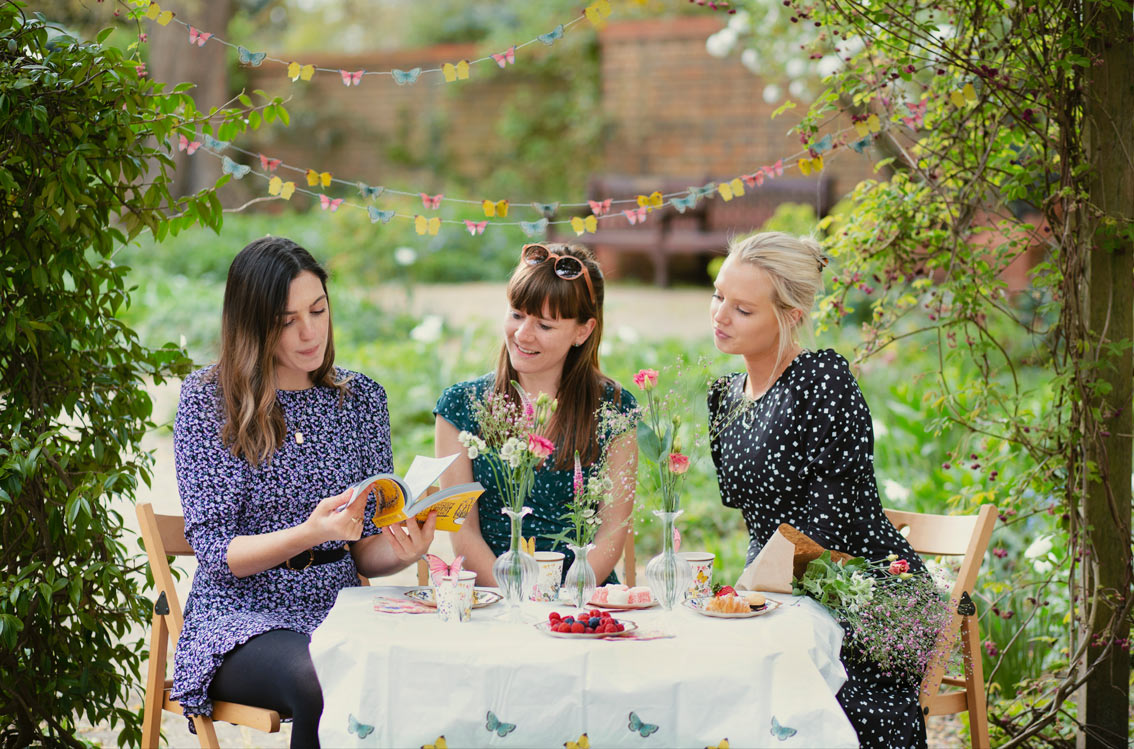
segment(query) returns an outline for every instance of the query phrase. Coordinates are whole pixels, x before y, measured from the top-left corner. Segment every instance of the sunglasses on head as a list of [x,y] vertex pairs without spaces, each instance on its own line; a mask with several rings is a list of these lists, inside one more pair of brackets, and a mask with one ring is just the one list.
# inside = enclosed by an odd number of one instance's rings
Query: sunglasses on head
[[545,246],[541,244],[527,244],[522,249],[521,257],[523,263],[530,267],[549,260],[553,261],[553,268],[556,275],[565,280],[575,280],[581,277],[585,280],[592,303],[596,302],[595,293],[586,264],[580,259],[570,255],[560,255],[552,252]]

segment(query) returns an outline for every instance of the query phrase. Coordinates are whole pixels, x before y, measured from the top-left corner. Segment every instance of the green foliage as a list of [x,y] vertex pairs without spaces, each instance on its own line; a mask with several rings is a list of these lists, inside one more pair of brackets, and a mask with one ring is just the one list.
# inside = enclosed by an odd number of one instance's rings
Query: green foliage
[[[139,75],[134,61],[115,48],[59,36],[50,40],[45,25],[26,18],[20,5],[0,4],[0,257],[0,403],[0,432],[0,571],[0,746],[82,745],[74,733],[78,718],[119,726],[121,743],[138,744],[140,715],[125,706],[130,688],[138,682],[143,646],[137,635],[148,621],[148,604],[139,586],[139,561],[119,510],[129,506],[139,482],[151,479],[151,459],[138,447],[152,415],[145,384],[188,372],[190,362],[175,345],[149,350],[114,313],[128,307],[127,269],[111,260],[115,247],[147,229],[160,239],[196,224],[219,228],[222,212],[212,189],[175,201],[166,187],[172,165],[170,138],[199,126],[223,139],[243,130],[248,110],[217,112],[202,118],[186,93],[166,91]],[[265,117],[283,113],[275,101],[258,107]]]

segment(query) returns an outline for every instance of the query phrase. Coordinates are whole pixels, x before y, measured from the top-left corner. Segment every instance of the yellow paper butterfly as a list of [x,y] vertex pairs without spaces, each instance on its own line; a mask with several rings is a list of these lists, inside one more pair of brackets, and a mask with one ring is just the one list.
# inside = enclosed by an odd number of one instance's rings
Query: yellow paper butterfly
[[801,158],[799,162],[799,169],[804,176],[814,173],[819,173],[824,167],[823,156],[818,156],[812,159]]
[[461,60],[455,65],[451,63],[445,63],[442,67],[443,76],[447,82],[453,82],[457,80],[468,80],[470,67],[468,60]]
[[487,199],[483,201],[482,206],[484,213],[487,217],[505,217],[508,215],[509,201],[505,199],[493,202]]
[[293,82],[300,78],[304,81],[310,81],[315,71],[315,66],[311,64],[302,65],[297,62],[291,62],[288,67],[287,75]]
[[521,551],[534,556],[535,552],[535,537],[525,538],[521,537]]
[[428,234],[433,235],[437,235],[439,231],[441,222],[440,217],[427,218],[418,214],[415,218],[415,229],[418,235],[423,235]]
[[577,740],[570,740],[564,743],[564,747],[567,749],[590,749],[591,745],[587,733],[582,733]]
[[585,8],[584,14],[588,21],[598,30],[602,30],[606,24],[606,18],[610,16],[612,11],[609,0],[597,0]]
[[877,114],[871,114],[866,120],[855,123],[855,127],[856,131],[860,137],[864,137],[871,133],[878,133],[881,129],[881,122]]
[[424,745],[420,749],[448,749],[446,740],[443,734],[433,743]]
[[707,747],[704,749],[729,749],[730,746],[729,741],[726,736],[718,745],[711,747]]
[[586,217],[585,219],[577,216],[572,218],[570,224],[578,236],[586,232],[594,233],[597,229],[597,219],[593,214]]
[[277,195],[289,201],[296,188],[295,183],[291,181],[285,182],[278,176],[273,176],[269,183],[269,194],[275,196]]
[[966,83],[964,87],[960,90],[956,90],[950,93],[950,98],[953,104],[957,107],[962,107],[967,102],[975,101],[977,99],[975,89],[971,83]]
[[637,195],[637,203],[639,207],[645,207],[649,211],[651,211],[655,208],[660,208],[663,204],[663,198],[660,191],[656,191],[648,196],[644,195]]
[[307,182],[309,186],[317,186],[321,184],[324,188],[330,186],[332,179],[331,173],[325,171],[320,173],[312,169],[307,169],[306,174]]
[[148,7],[145,16],[149,19],[156,20],[159,25],[164,26],[168,25],[171,21],[174,15],[172,11],[167,10],[163,11],[158,3],[152,1]]
[[723,182],[718,185],[718,192],[726,202],[734,198],[743,196],[745,192],[742,180],[738,177],[728,182]]

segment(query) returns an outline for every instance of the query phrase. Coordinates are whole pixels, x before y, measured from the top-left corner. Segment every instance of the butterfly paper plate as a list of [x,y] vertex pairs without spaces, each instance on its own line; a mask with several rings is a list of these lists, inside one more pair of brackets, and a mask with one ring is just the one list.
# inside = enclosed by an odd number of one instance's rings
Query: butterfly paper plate
[[[482,608],[496,603],[502,599],[501,595],[493,590],[482,588],[474,588],[474,599],[472,608]],[[434,592],[431,587],[416,587],[404,592],[404,596],[430,607],[435,607]]]
[[769,598],[763,607],[746,612],[730,613],[705,610],[704,605],[713,598],[709,596],[688,599],[683,602],[684,606],[698,613],[709,617],[730,619],[749,618],[763,615],[781,606],[781,602]]
[[638,625],[633,621],[615,619],[616,622],[624,625],[625,629],[621,632],[607,633],[571,633],[555,632],[550,629],[550,622],[546,621],[538,622],[534,625],[537,630],[553,637],[568,639],[593,639],[610,638],[628,635],[638,629]]

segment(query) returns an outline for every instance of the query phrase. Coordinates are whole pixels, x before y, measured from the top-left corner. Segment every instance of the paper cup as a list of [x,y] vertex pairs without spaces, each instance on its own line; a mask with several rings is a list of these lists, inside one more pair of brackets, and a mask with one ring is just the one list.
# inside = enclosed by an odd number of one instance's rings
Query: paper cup
[[530,596],[530,600],[541,602],[553,602],[558,600],[562,577],[563,566],[565,554],[561,552],[547,551],[536,551],[535,557],[539,565],[539,574]]
[[682,552],[678,554],[689,563],[692,573],[692,581],[687,592],[686,598],[701,597],[712,595],[712,571],[715,554],[708,552]]
[[457,577],[447,576],[440,578],[434,588],[434,595],[437,606],[437,614],[441,621],[447,623],[457,623],[466,622],[471,619],[471,615],[476,575],[474,571],[462,571]]

